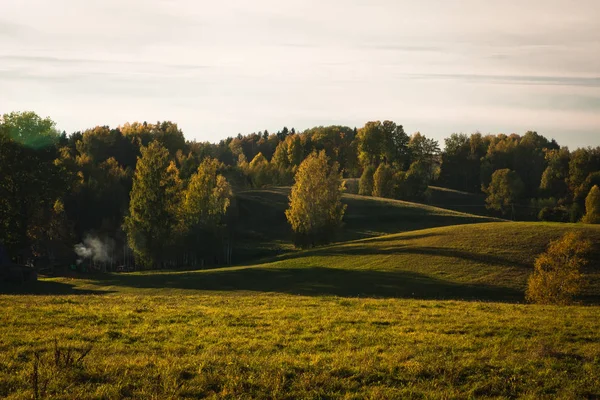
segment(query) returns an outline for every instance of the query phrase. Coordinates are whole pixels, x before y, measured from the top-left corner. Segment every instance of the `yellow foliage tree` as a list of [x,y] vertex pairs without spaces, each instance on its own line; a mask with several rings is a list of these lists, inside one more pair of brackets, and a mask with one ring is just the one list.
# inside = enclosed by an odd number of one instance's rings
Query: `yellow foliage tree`
[[336,231],[340,226],[346,207],[341,201],[342,194],[344,190],[342,179],[338,164],[329,165],[329,160],[324,151],[310,155],[301,163],[295,176],[295,182],[290,197],[289,209],[285,213],[295,235],[295,245],[299,247],[310,247],[331,242]]
[[205,227],[212,227],[217,225],[229,206],[232,193],[231,187],[224,176],[218,173],[221,164],[218,160],[207,158],[200,165],[197,171],[190,179],[189,185],[185,191],[182,206],[182,210],[185,223],[188,227],[198,225]]
[[263,154],[259,152],[252,160],[249,165],[249,171],[253,186],[259,188],[271,183],[271,174],[269,161],[265,158]]
[[600,189],[598,185],[592,186],[592,188],[586,198],[585,204],[586,208],[586,213],[582,221],[583,223],[594,224],[600,224]]
[[534,270],[528,281],[528,286],[526,292],[526,298],[529,302],[544,304],[568,304],[572,302],[574,297],[582,292],[585,282],[581,270],[588,262],[586,256],[591,249],[591,241],[583,239],[581,233],[569,232],[559,239],[551,242],[547,251],[536,258]]

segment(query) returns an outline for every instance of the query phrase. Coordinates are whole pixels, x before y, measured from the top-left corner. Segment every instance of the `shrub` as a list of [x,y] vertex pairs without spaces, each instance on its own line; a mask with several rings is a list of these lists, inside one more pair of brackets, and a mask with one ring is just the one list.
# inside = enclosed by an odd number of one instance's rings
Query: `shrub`
[[547,251],[536,258],[533,274],[529,278],[526,293],[526,299],[530,302],[544,304],[570,304],[575,296],[581,293],[585,283],[581,270],[588,262],[587,257],[592,245],[589,240],[583,240],[581,233],[569,232],[559,239],[550,242]]
[[569,222],[570,217],[569,211],[566,207],[562,206],[556,207],[546,207],[542,208],[538,215],[539,220],[543,221],[556,222]]

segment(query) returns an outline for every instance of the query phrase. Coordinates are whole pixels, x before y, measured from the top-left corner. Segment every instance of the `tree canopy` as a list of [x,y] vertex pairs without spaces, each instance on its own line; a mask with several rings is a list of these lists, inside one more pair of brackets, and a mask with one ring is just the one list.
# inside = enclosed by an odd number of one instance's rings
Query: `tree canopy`
[[340,227],[346,207],[341,201],[341,197],[344,190],[338,164],[334,162],[331,166],[324,150],[311,154],[301,163],[295,176],[295,181],[289,199],[289,207],[285,214],[295,235],[295,244],[300,247],[310,247],[331,242],[336,230]]
[[54,121],[31,112],[13,112],[0,117],[0,241],[14,259],[62,259],[70,264],[76,257],[70,249],[89,236],[110,237],[116,244],[122,260],[134,250],[141,264],[157,266],[175,262],[184,254],[199,258],[204,262],[221,262],[221,248],[234,241],[235,224],[247,217],[245,210],[236,208],[236,192],[248,189],[292,185],[302,163],[314,154],[324,154],[330,166],[337,165],[337,174],[358,188],[360,194],[429,203],[435,186],[486,195],[489,215],[510,215],[513,219],[565,221],[596,221],[596,186],[600,186],[600,147],[570,150],[532,130],[523,134],[451,134],[441,150],[436,139],[419,132],[408,135],[400,123],[388,120],[366,122],[362,127],[318,126],[302,131],[285,127],[277,131],[262,130],[228,137],[213,143],[186,140],[178,125],[172,121],[132,122],[113,127],[102,125],[68,134],[59,132]]

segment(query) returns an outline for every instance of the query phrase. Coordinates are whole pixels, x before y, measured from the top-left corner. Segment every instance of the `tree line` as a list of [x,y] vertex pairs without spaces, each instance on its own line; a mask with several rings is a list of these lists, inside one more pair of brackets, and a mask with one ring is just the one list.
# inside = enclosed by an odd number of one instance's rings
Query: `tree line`
[[[489,211],[515,219],[537,219],[556,221],[596,221],[587,210],[599,208],[593,187],[600,184],[600,147],[570,150],[535,132],[508,135],[454,134],[446,139],[443,152],[437,141],[419,133],[408,135],[400,124],[390,121],[372,121],[357,129],[343,126],[320,126],[300,132],[285,127],[276,132],[261,131],[229,138],[213,143],[186,140],[177,124],[169,121],[152,123],[127,123],[118,127],[101,126],[69,134],[57,130],[54,121],[31,112],[13,112],[2,116],[0,124],[0,242],[14,258],[36,258],[40,260],[66,260],[74,257],[73,246],[88,235],[111,238],[141,266],[197,265],[230,262],[234,236],[231,231],[237,217],[235,192],[247,188],[295,184],[287,216],[299,247],[330,242],[343,216],[339,180],[357,178],[359,194],[424,202],[428,202],[430,185],[436,185],[472,193],[484,193]],[[332,203],[322,203],[315,185],[326,185]],[[316,226],[319,234],[310,233]]]

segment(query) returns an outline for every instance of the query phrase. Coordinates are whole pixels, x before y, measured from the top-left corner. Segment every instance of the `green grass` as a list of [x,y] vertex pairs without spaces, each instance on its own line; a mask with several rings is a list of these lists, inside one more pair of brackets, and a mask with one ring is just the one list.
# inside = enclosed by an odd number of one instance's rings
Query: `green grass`
[[[46,293],[69,294],[83,290],[149,294],[213,292],[225,293],[230,292],[272,292],[316,296],[370,297],[471,300],[522,302],[527,279],[532,270],[535,257],[545,249],[550,241],[571,230],[580,230],[600,248],[600,227],[578,224],[503,222],[450,226],[364,239],[275,257],[264,263],[197,271],[162,271],[145,273],[94,275],[80,279],[60,278],[49,279],[17,290],[26,290],[32,293]],[[600,302],[600,272],[597,254],[586,273],[590,284],[581,300],[588,302]]]
[[[600,227],[570,224],[498,222],[440,227],[348,242],[317,249],[281,255],[261,264],[200,271],[166,271],[43,279],[33,285],[0,288],[0,349],[0,398],[27,399],[34,398],[34,365],[38,365],[37,386],[40,398],[290,398],[324,399],[451,398],[598,398],[600,394],[600,307],[599,255]],[[591,283],[581,300],[585,305],[567,307],[523,305],[523,291],[535,256],[544,250],[549,241],[570,230],[578,230],[594,242],[596,253],[586,275]],[[91,345],[91,351],[80,362],[64,360],[70,349],[74,361]],[[62,356],[56,358],[55,339]]]
[[[494,215],[486,208],[485,197],[484,193],[473,193],[435,186],[429,186],[429,195],[426,203],[432,206],[476,215],[487,216]],[[359,182],[359,178],[345,178],[346,186],[346,193],[353,194],[358,194]]]
[[[342,201],[348,205],[344,220],[344,226],[336,240],[340,242],[378,236],[388,234],[451,225],[497,221],[496,219],[458,212],[426,205],[396,200],[361,196],[352,194],[345,194]],[[292,235],[284,213],[288,205],[289,187],[277,187],[275,188],[237,192],[235,201],[238,217],[234,226],[236,251],[234,258],[239,262],[269,256],[292,250]]]
[[[121,294],[117,295],[47,296],[0,296],[0,397],[11,399],[33,399],[33,374],[36,351],[39,355],[38,388],[41,398],[86,399],[155,398],[270,398],[282,399],[487,398],[526,397],[596,398],[600,393],[600,335],[597,328],[600,309],[593,307],[549,307],[489,303],[392,299],[352,299],[271,294],[239,295],[189,295],[144,296]],[[91,352],[79,363],[55,362],[54,338],[63,354],[71,347],[76,357],[91,345]]]
[[429,204],[443,208],[472,214],[486,216],[493,215],[491,211],[486,208],[485,197],[484,193],[473,193],[455,190],[441,187],[429,186],[430,194]]

